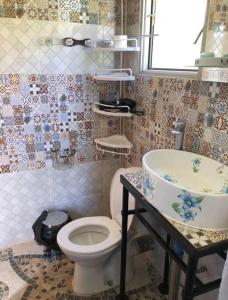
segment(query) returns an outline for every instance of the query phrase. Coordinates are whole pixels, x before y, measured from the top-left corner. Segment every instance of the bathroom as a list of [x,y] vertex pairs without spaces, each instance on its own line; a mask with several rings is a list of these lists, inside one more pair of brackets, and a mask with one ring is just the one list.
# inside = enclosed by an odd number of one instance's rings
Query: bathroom
[[[228,185],[228,141],[228,1],[222,0],[0,0],[0,201],[1,205],[0,224],[0,299],[18,300],[33,299],[103,299],[210,300],[227,300],[228,267],[224,268],[224,261],[228,245],[228,222],[226,216]],[[188,151],[194,174],[185,179],[192,190],[200,185],[195,178],[210,178],[204,182],[209,184],[193,200],[195,219],[188,209],[181,211],[180,200],[186,200],[186,190],[179,191],[178,200],[169,206],[175,209],[166,213],[171,219],[148,208],[148,202],[155,203],[157,189],[165,183],[164,194],[171,195],[171,188],[179,188],[172,172],[154,187],[150,162],[159,168],[159,163],[164,170],[177,161],[180,176],[188,175],[188,163],[183,161]],[[114,231],[112,238],[112,247],[106,246],[113,253],[105,261],[92,267],[99,260],[97,255],[78,270],[74,258],[64,246],[68,245],[66,230],[73,224],[81,223],[99,231],[97,223]],[[43,242],[42,233],[49,213],[56,212],[57,225],[62,216],[65,223],[58,235],[58,242],[51,251]],[[184,269],[188,268],[187,250],[201,257],[195,271],[199,279],[198,295],[187,292]],[[127,233],[121,216],[123,192],[122,185],[136,197],[129,196],[129,214]],[[224,207],[215,206],[207,210],[202,207],[214,197],[220,197]],[[92,242],[88,241],[83,245],[83,241],[72,235],[84,255],[88,254]],[[126,294],[124,270],[126,252],[124,246],[128,229],[130,238],[127,256]],[[218,195],[209,189],[216,188],[217,179],[225,178]],[[108,232],[102,231],[98,236],[97,246],[108,241],[98,242]],[[194,223],[205,213],[209,214],[198,224]],[[172,243],[165,240],[166,232],[171,236]],[[204,159],[213,166],[206,166],[204,171]],[[168,247],[169,256],[165,255],[164,247]],[[200,285],[214,280],[213,285]],[[153,154],[162,156],[153,161]],[[148,221],[140,222],[140,215]],[[223,274],[222,283],[217,281]],[[150,232],[149,226],[157,229]],[[135,208],[145,204],[141,210]],[[181,219],[183,212],[186,219]]]

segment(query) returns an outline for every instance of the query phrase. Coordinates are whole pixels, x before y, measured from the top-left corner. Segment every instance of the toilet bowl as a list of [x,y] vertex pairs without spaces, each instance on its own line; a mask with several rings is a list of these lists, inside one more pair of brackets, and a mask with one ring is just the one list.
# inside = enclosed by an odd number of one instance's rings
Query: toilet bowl
[[[121,228],[122,218],[121,214],[122,206],[122,185],[120,181],[120,176],[130,171],[122,168],[117,170],[113,177],[110,192],[110,210],[112,218],[102,216],[81,218],[73,221],[64,226],[59,232],[57,236],[57,241],[61,249],[65,255],[75,262],[75,267],[73,281],[72,283],[74,292],[78,295],[85,296],[99,293],[119,284],[120,256]],[[129,194],[129,209],[135,209],[135,199]],[[127,278],[131,278],[132,274],[131,263],[127,269]],[[128,229],[129,231],[133,219],[133,215],[130,215],[128,219]]]

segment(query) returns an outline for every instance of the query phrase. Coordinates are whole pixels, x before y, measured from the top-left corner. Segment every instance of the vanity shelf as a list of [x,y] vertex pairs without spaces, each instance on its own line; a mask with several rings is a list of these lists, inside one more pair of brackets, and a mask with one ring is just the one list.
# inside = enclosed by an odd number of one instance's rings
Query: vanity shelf
[[[220,287],[221,282],[221,278],[205,282],[206,280],[202,282],[197,273],[199,262],[200,259],[209,255],[219,255],[222,259],[226,260],[226,252],[228,248],[228,233],[221,231],[207,230],[191,227],[177,222],[172,219],[167,218],[156,206],[154,200],[149,202],[146,198],[147,189],[144,186],[144,176],[143,171],[129,169],[129,172],[120,176],[120,181],[123,185],[124,189],[123,197],[122,224],[122,244],[120,293],[117,295],[118,299],[127,299],[125,291],[126,273],[127,253],[127,240],[129,237],[127,227],[128,217],[133,214],[137,219],[148,231],[151,235],[166,253],[164,261],[163,276],[163,281],[158,288],[162,294],[169,294],[170,299],[177,299],[174,294],[178,295],[180,286],[179,281],[181,270],[185,275],[185,279],[181,299],[194,300],[195,296],[199,296]],[[137,210],[128,209],[130,203],[129,199],[131,199],[129,193],[135,199]],[[171,282],[172,286],[169,293],[169,282]],[[160,226],[161,230],[157,231],[157,226]],[[155,220],[152,223],[147,220]],[[145,218],[145,211],[147,215]]]
[[134,81],[135,79],[135,78],[132,73],[132,70],[129,68],[125,68],[127,69],[107,69],[103,70],[99,73],[94,74],[92,78],[96,80],[105,81]]
[[[104,152],[110,153],[118,155],[122,155],[127,156],[130,154],[130,151],[133,146],[127,139],[126,136],[116,134],[116,135],[100,138],[96,138],[95,141],[96,146],[97,150]],[[121,150],[126,150],[119,152],[114,149]],[[104,147],[106,148],[101,148]]]
[[[130,113],[130,109],[129,106],[115,106],[104,104],[98,103],[100,102],[95,102],[93,109],[94,112],[99,114],[102,115],[108,116],[123,117],[132,117],[132,113]],[[128,110],[128,112],[122,112],[121,113],[120,108],[124,108]],[[101,107],[106,108],[106,110],[102,110],[100,109]],[[110,108],[110,111],[108,111],[108,108]]]

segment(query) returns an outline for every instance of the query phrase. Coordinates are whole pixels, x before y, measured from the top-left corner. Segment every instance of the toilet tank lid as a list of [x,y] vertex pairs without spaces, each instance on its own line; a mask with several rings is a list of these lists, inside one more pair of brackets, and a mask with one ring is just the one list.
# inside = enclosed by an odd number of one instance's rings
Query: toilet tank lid
[[[113,221],[114,219],[121,227],[122,223],[122,217],[121,213],[122,209],[122,204],[123,186],[121,182],[120,181],[120,176],[129,173],[130,167],[129,169],[121,168],[116,171],[116,172],[113,177],[111,185],[110,194],[110,210]],[[135,201],[134,197],[130,194],[129,195],[129,205],[128,209],[134,209],[135,207]],[[129,215],[128,218],[128,229],[129,229],[133,220],[133,215]]]

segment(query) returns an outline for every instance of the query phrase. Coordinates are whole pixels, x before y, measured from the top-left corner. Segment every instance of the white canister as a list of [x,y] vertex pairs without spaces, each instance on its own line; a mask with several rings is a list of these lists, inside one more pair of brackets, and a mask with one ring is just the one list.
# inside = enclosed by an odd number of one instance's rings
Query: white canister
[[128,44],[128,39],[127,35],[115,35],[113,38],[114,43],[114,47],[117,48],[127,48]]

